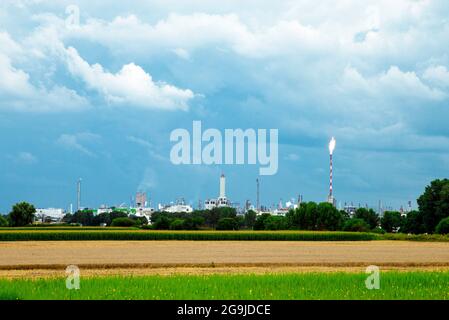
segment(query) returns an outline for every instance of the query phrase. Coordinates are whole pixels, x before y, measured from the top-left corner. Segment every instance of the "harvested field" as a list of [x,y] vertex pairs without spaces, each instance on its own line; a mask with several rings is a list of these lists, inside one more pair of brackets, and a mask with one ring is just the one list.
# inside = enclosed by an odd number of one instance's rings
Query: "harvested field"
[[449,243],[439,242],[432,243],[399,241],[322,242],[234,241],[221,242],[213,241],[48,241],[44,242],[0,242],[0,277],[28,275],[60,275],[67,265],[74,264],[94,275],[99,271],[105,274],[170,274],[179,272],[200,274],[205,273],[248,273],[319,271],[360,271],[364,267],[372,264],[391,269],[430,269],[449,269]]
[[[361,273],[365,272],[365,267],[349,267],[339,266],[333,267],[311,266],[274,266],[258,267],[231,266],[227,267],[174,267],[164,268],[156,267],[152,268],[138,267],[131,268],[81,269],[81,274],[83,278],[88,278],[118,276],[129,277],[152,276],[160,276],[191,275],[195,276],[202,275],[219,275],[236,274],[247,275],[251,274],[258,275],[283,274],[324,273]],[[15,269],[13,270],[0,270],[0,279],[32,279],[55,278],[66,278],[65,269]],[[441,267],[432,266],[410,267],[401,267],[387,266],[380,269],[384,272],[449,272],[449,266]]]

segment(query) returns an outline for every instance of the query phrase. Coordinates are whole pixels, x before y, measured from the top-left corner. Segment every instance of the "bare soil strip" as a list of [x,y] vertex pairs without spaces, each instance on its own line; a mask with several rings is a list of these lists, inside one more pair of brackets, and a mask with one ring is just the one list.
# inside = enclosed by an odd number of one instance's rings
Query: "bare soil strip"
[[63,276],[66,266],[73,264],[79,266],[85,275],[112,274],[122,275],[190,273],[198,274],[221,273],[244,273],[334,271],[352,271],[363,272],[367,265],[376,265],[386,269],[409,270],[417,269],[422,270],[449,269],[449,243],[439,242],[376,241],[344,242],[252,241],[66,241],[43,241],[41,242],[0,242],[0,277],[29,276]]
[[[202,275],[225,274],[253,274],[260,275],[264,274],[295,273],[333,273],[337,272],[352,273],[364,273],[366,267],[328,267],[312,266],[308,267],[294,266],[290,267],[286,266],[272,267],[240,267],[216,267],[212,268],[196,267],[148,268],[131,268],[99,269],[88,269],[82,268],[80,273],[83,278],[115,276],[149,276],[156,275],[160,276],[183,275]],[[27,278],[31,279],[50,278],[67,278],[66,270],[54,269],[22,269],[18,270],[0,270],[0,279],[16,279]],[[401,272],[419,271],[424,272],[444,271],[449,272],[449,267],[433,267],[381,267],[382,272],[396,271]]]

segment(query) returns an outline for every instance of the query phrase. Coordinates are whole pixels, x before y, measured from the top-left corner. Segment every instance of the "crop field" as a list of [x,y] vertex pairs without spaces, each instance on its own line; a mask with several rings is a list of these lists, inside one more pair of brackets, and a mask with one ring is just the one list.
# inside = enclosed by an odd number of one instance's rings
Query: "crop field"
[[319,273],[248,275],[237,274],[231,275],[215,275],[195,276],[189,275],[126,277],[104,277],[80,278],[80,290],[67,290],[64,278],[40,279],[28,279],[0,280],[0,299],[99,299],[103,300],[114,299],[232,299],[240,300],[245,299],[292,299],[296,300],[309,299],[334,299],[341,300],[364,299],[449,299],[449,272],[386,272],[380,274],[380,288],[371,290],[366,288],[365,283],[367,275],[362,273]]
[[[147,241],[130,240],[124,241],[10,241],[0,242],[0,300],[5,299],[449,299],[449,242],[392,241],[206,241],[202,240],[190,241],[169,240]],[[364,272],[368,265],[380,266],[380,290],[369,290],[364,286],[367,276]],[[65,285],[66,275],[65,270],[68,265],[77,265],[80,270],[80,290],[68,290]]]
[[229,240],[236,240],[261,241],[265,240],[286,241],[353,241],[374,240],[379,238],[376,234],[351,232],[325,232],[291,231],[163,231],[143,230],[123,229],[111,228],[106,229],[84,228],[80,230],[73,228],[56,228],[49,230],[49,228],[33,229],[24,228],[20,229],[4,229],[0,230],[0,241],[56,241],[64,240],[68,241],[81,240]]
[[135,228],[111,227],[104,228],[100,227],[25,227],[21,228],[0,228],[0,241],[85,241],[89,240],[93,241],[104,240],[110,241],[117,240],[189,240],[202,241],[206,240],[227,241],[341,241],[393,240],[420,241],[429,242],[449,242],[449,235],[428,235],[382,234],[356,232],[308,231],[218,231],[212,230],[190,231],[181,231],[143,230]]
[[449,242],[377,241],[211,241],[172,241],[46,241],[0,242],[0,269],[46,269],[50,268],[63,269],[71,263],[80,267],[93,269],[112,268],[198,267],[223,267],[310,266],[347,267],[374,265],[396,267],[426,266],[431,267],[449,267]]

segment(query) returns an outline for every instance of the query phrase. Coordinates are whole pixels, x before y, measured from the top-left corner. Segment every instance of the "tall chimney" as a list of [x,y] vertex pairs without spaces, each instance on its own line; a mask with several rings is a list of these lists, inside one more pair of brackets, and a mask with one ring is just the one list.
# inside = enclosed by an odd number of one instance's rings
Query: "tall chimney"
[[334,137],[333,136],[329,143],[330,166],[329,192],[328,201],[328,202],[334,205],[335,207],[335,200],[333,196],[333,153],[336,145],[336,141]]
[[81,210],[81,183],[82,179],[80,178],[79,177],[77,184],[77,211]]
[[226,179],[224,174],[222,174],[220,178],[220,193],[219,197],[221,198],[225,198],[226,197],[225,193],[226,183]]
[[259,180],[257,177],[256,182],[257,188],[257,192],[256,209],[258,211],[260,211],[260,191]]
[[329,193],[329,199],[332,199],[333,197],[333,169],[332,152],[330,155],[330,176]]

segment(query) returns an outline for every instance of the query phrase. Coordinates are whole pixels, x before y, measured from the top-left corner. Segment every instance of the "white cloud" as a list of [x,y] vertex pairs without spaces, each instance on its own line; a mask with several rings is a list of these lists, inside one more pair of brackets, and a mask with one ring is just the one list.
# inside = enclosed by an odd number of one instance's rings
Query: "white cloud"
[[74,91],[62,86],[55,85],[51,88],[47,88],[43,86],[36,86],[31,83],[29,74],[18,68],[14,67],[11,57],[18,59],[23,53],[21,46],[12,40],[8,34],[3,32],[0,36],[0,108],[7,110],[27,111],[36,112],[52,112],[85,109],[89,105],[86,99],[80,96]]
[[7,55],[12,56],[18,55],[23,53],[21,46],[14,41],[7,32],[1,32],[0,30],[0,52]]
[[22,70],[14,68],[11,64],[9,58],[4,55],[0,54],[0,108],[7,110],[25,111],[34,112],[49,112],[72,111],[77,111],[85,109],[89,107],[89,102],[84,98],[78,95],[75,91],[62,86],[54,86],[48,89],[44,87],[36,87],[30,83],[30,76]]
[[385,72],[369,77],[365,77],[354,67],[349,66],[344,69],[343,81],[340,87],[343,91],[350,90],[348,91],[355,90],[378,98],[389,97],[407,97],[420,98],[434,100],[442,100],[447,98],[447,94],[439,89],[430,87],[423,83],[415,72],[403,72],[396,66],[392,66]]
[[431,83],[441,87],[444,88],[449,88],[449,73],[448,69],[444,66],[433,66],[426,69],[423,75],[423,78]]
[[188,89],[184,90],[168,84],[164,82],[154,82],[151,75],[147,73],[139,66],[133,63],[124,65],[120,71],[114,74],[106,71],[100,64],[89,65],[86,61],[81,58],[78,53],[73,47],[69,47],[66,51],[66,57],[69,70],[74,75],[81,78],[87,85],[88,87],[97,91],[103,95],[108,102],[112,104],[125,105],[151,109],[175,110],[177,109],[184,110],[188,110],[188,101],[194,97],[194,93]]
[[[117,52],[140,52],[144,54],[158,53],[162,49],[173,51],[179,56],[185,59],[189,57],[189,51],[202,48],[208,48],[223,47],[231,50],[238,54],[250,57],[261,57],[273,55],[295,53],[306,50],[316,50],[328,46],[329,42],[337,44],[333,37],[311,26],[306,26],[294,20],[281,20],[276,24],[269,26],[259,25],[253,28],[246,24],[235,14],[222,14],[195,13],[188,15],[170,14],[166,19],[160,20],[153,25],[143,22],[135,15],[119,16],[109,22],[97,19],[90,19],[84,24],[73,30],[65,30],[61,32],[63,38],[72,38],[85,39],[102,44]],[[46,19],[55,23],[55,17],[47,17]],[[121,45],[126,42],[126,46]]]
[[56,141],[56,143],[66,148],[67,149],[80,152],[88,156],[94,157],[97,155],[83,144],[86,143],[97,142],[101,137],[98,135],[87,132],[72,134],[62,134]]
[[173,52],[179,57],[185,60],[189,60],[190,59],[190,55],[188,51],[182,48],[175,48],[177,49],[173,49]]
[[37,162],[38,160],[36,156],[31,153],[27,152],[21,152],[17,155],[16,160],[19,162],[25,164],[32,164]]
[[[189,110],[189,101],[196,96],[190,89],[181,89],[162,81],[156,81],[141,67],[133,63],[124,65],[116,74],[106,71],[100,63],[91,65],[84,60],[73,47],[66,48],[61,38],[64,31],[70,32],[71,28],[65,29],[65,21],[50,14],[43,14],[34,18],[37,22],[44,23],[24,39],[22,44],[29,49],[23,55],[23,59],[30,61],[39,61],[43,64],[47,63],[51,68],[56,68],[55,64],[62,62],[72,75],[81,79],[87,87],[100,93],[110,105],[123,105],[150,109],[171,110]],[[55,86],[49,89],[42,87],[34,87],[30,82],[29,74],[13,67],[8,56],[0,54],[0,73],[4,74],[4,83],[0,82],[0,94],[9,92],[16,93],[20,103],[16,109],[33,109],[27,105],[38,105],[32,101],[37,100],[43,103],[35,110],[44,111],[77,109],[88,105],[87,99],[79,96],[75,91],[62,87]],[[10,42],[15,43],[9,36],[0,34],[0,43],[4,42],[8,47]],[[187,52],[177,50],[177,53],[185,58],[189,56]],[[51,71],[46,70],[42,77],[51,77]],[[22,50],[17,43],[15,51]],[[47,96],[47,101],[38,97]],[[58,101],[60,105],[53,104]]]
[[23,71],[13,67],[10,60],[7,56],[0,53],[0,91],[2,94],[18,96],[24,95],[25,96],[32,95],[34,91],[33,87],[29,84],[29,75]]
[[[319,6],[314,5],[312,1],[283,1],[270,5],[265,5],[267,12],[238,10],[235,6],[219,14],[220,9],[210,10],[207,5],[199,3],[191,6],[190,13],[174,13],[170,10],[165,18],[160,18],[152,23],[145,19],[145,14],[137,9],[125,16],[117,16],[109,21],[98,18],[89,18],[77,28],[69,30],[62,27],[59,31],[63,39],[84,39],[101,44],[118,53],[142,57],[167,51],[186,50],[191,55],[193,51],[201,49],[225,49],[247,57],[266,57],[289,54],[303,56],[316,53],[336,56],[345,55],[380,58],[388,57],[403,58],[403,52],[419,55],[419,50],[426,52],[431,49],[441,50],[438,45],[440,39],[448,36],[449,29],[442,27],[433,33],[435,40],[429,38],[424,30],[435,23],[434,14],[445,15],[438,12],[438,5],[429,1],[420,1],[398,0],[394,2],[383,0],[373,0],[364,2],[344,1],[337,5],[331,1]],[[48,15],[41,19],[63,27],[63,19]],[[354,41],[356,34],[364,34],[363,41]],[[447,21],[441,20],[439,24],[447,26]],[[328,7],[332,7],[331,14]]]

